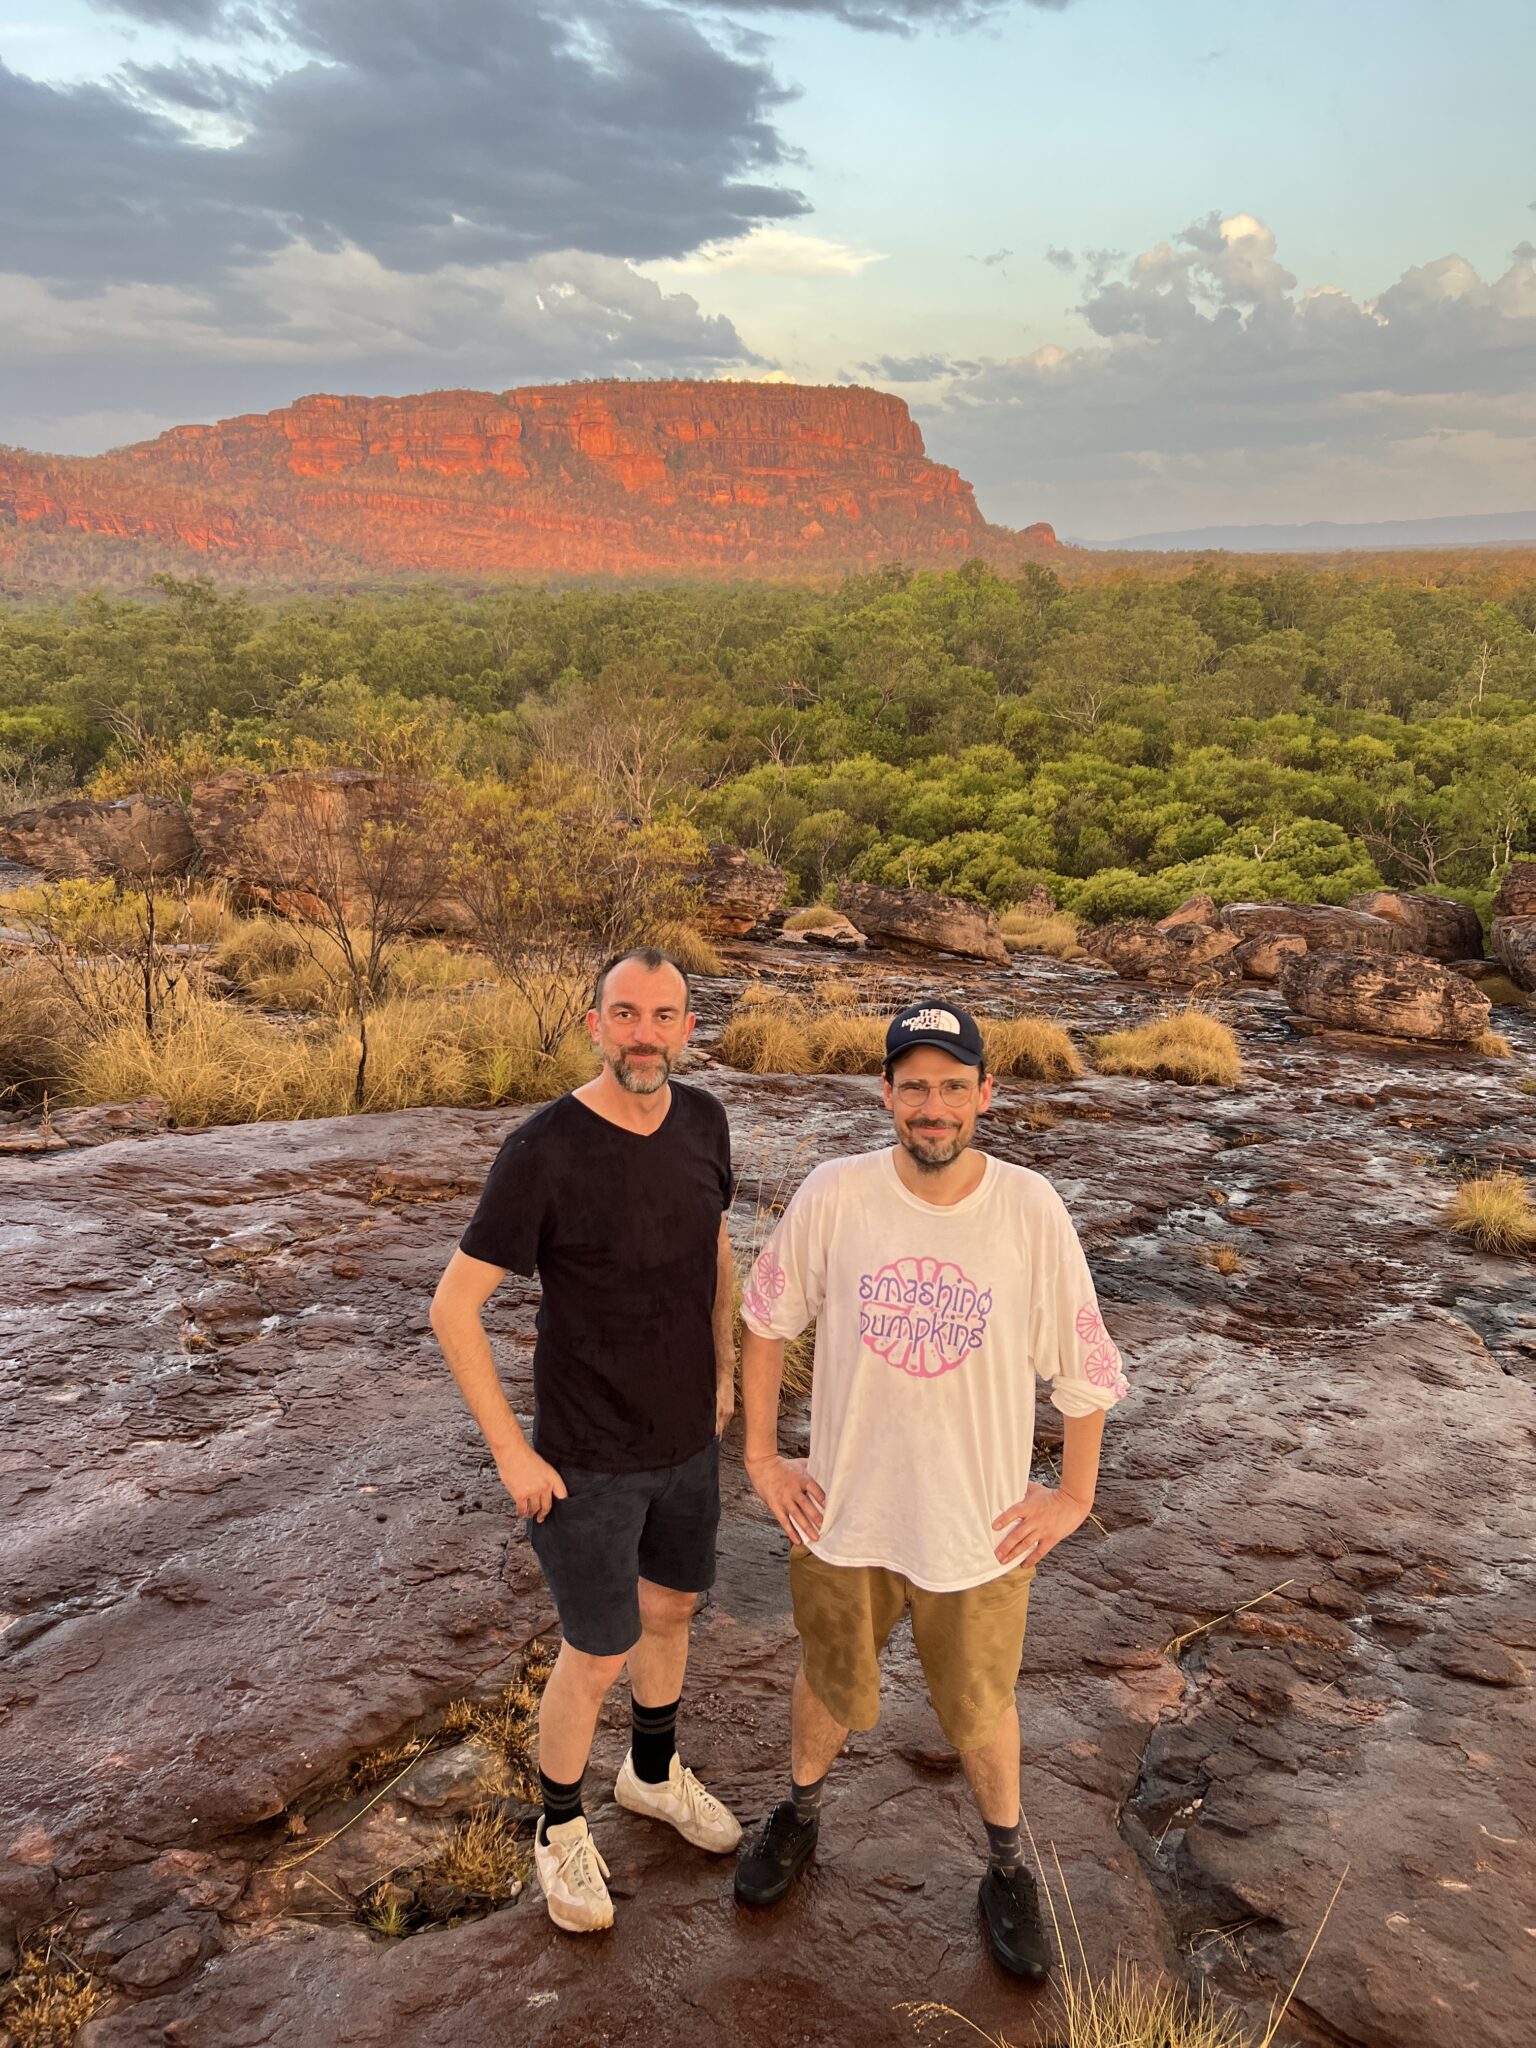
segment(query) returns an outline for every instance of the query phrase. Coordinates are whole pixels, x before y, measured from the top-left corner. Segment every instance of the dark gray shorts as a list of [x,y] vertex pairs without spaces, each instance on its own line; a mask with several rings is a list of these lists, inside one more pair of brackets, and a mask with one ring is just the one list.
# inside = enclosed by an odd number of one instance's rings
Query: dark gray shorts
[[557,1463],[568,1497],[555,1500],[544,1522],[528,1521],[526,1530],[555,1602],[565,1640],[585,1654],[605,1657],[626,1654],[641,1637],[638,1584],[640,1578],[676,1592],[701,1593],[714,1584],[720,1503],[718,1441],[676,1467],[625,1473],[596,1473]]

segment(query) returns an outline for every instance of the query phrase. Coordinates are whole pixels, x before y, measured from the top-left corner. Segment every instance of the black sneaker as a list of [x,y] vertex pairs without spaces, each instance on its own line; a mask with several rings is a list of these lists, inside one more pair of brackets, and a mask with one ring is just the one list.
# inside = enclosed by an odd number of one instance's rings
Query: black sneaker
[[771,1904],[784,1896],[815,1848],[819,1829],[819,1818],[797,1819],[792,1801],[786,1800],[777,1805],[739,1860],[734,1881],[735,1899],[744,1904],[755,1906]]
[[986,1922],[991,1953],[1004,1968],[1017,1975],[1037,1980],[1045,1979],[1051,1967],[1051,1952],[1041,1919],[1036,1887],[1032,1876],[1022,1868],[1006,1874],[990,1867],[980,1886],[978,1898]]

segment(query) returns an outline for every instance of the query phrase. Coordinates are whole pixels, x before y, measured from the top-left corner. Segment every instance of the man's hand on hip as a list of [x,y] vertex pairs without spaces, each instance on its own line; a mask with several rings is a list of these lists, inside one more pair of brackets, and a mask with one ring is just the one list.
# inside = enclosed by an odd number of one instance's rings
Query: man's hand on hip
[[825,1504],[824,1490],[810,1477],[806,1463],[774,1455],[745,1460],[747,1475],[755,1491],[768,1506],[791,1541],[808,1544],[820,1535]]
[[716,1437],[722,1437],[734,1414],[736,1402],[734,1374],[730,1377],[720,1377],[717,1381],[716,1408]]
[[1024,1499],[1004,1510],[993,1522],[993,1530],[1007,1532],[995,1548],[995,1554],[1003,1563],[1037,1565],[1057,1544],[1076,1530],[1089,1515],[1091,1504],[1064,1492],[1029,1482]]
[[514,1500],[519,1513],[542,1522],[549,1512],[554,1500],[567,1498],[567,1490],[560,1474],[524,1441],[516,1448],[496,1456],[497,1469],[503,1484]]

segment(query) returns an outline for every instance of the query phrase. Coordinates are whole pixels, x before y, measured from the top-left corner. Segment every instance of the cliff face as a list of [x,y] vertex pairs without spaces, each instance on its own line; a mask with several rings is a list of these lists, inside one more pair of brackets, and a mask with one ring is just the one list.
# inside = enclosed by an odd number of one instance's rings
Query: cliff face
[[[742,574],[853,566],[898,558],[942,564],[1020,538],[986,526],[966,481],[925,455],[920,433],[900,399],[861,388],[725,382],[606,382],[485,393],[454,390],[398,399],[314,396],[275,412],[180,429],[106,456],[72,461],[0,451],[0,561],[27,533],[104,536],[122,545],[203,558],[203,565],[290,578],[336,570],[447,574],[704,572]],[[1050,529],[1029,529],[1029,552],[1054,548]]]

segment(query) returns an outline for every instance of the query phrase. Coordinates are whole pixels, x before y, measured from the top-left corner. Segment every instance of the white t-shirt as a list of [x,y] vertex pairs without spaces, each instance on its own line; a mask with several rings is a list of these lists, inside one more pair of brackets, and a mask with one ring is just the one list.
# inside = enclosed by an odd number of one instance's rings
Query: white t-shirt
[[1032,1462],[1035,1378],[1050,1382],[1052,1404],[1070,1417],[1107,1409],[1129,1392],[1070,1215],[1049,1182],[1038,1173],[988,1157],[979,1187],[952,1207],[926,1203],[903,1186],[890,1150],[827,1162],[809,1174],[758,1258],[743,1293],[743,1319],[760,1337],[790,1339],[816,1319],[809,1470],[827,1494],[822,1532],[810,1549],[832,1565],[885,1567],[932,1591],[960,1590],[1003,1575],[992,1519],[1025,1496]]

